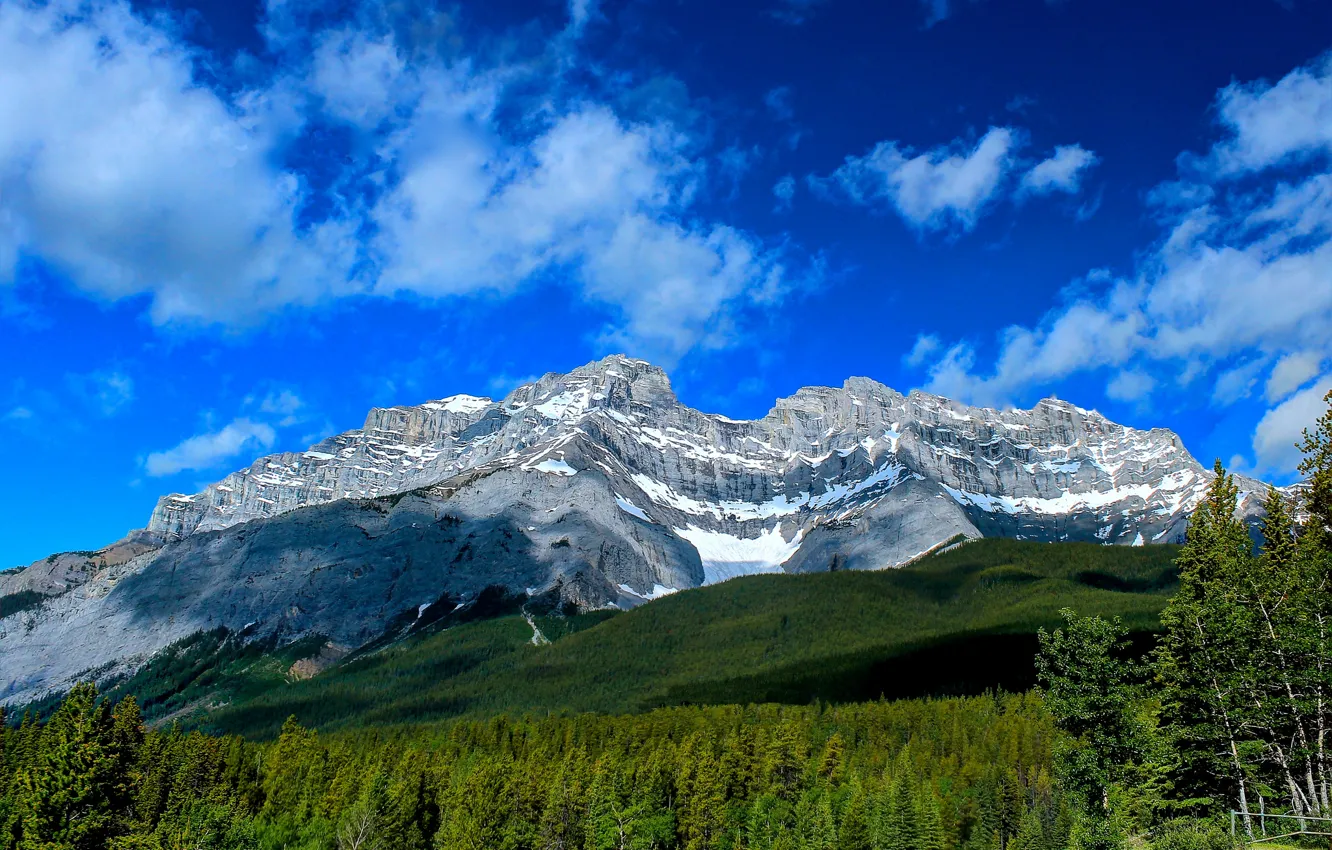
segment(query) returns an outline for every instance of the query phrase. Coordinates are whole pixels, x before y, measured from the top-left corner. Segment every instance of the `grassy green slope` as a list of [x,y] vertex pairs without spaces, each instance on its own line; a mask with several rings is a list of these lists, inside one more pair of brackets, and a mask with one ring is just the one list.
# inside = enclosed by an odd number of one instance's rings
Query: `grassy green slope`
[[1174,547],[1123,548],[1078,544],[1042,544],[996,539],[975,542],[901,570],[744,578],[676,594],[624,614],[537,619],[552,644],[533,646],[531,627],[520,616],[503,616],[412,639],[347,662],[312,679],[271,688],[255,697],[252,688],[239,688],[231,705],[210,714],[205,724],[226,731],[269,735],[292,713],[305,725],[329,727],[420,721],[494,711],[581,711],[626,712],[679,703],[802,702],[976,692],[988,687],[1022,688],[1030,684],[1036,628],[1056,623],[1061,608],[1123,617],[1138,632],[1152,631],[1174,580]]

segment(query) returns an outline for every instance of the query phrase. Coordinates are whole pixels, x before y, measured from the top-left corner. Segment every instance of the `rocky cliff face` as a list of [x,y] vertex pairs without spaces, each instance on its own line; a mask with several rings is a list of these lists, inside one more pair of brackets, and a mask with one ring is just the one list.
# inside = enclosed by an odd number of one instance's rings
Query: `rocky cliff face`
[[[0,699],[24,700],[90,670],[132,667],[168,643],[204,628],[225,627],[257,634],[324,634],[341,645],[358,646],[434,604],[457,604],[492,583],[589,607],[636,604],[677,590],[756,572],[893,568],[961,538],[995,535],[1136,545],[1177,540],[1211,476],[1168,430],[1131,430],[1066,402],[1048,398],[1027,411],[971,408],[925,392],[903,395],[867,378],[851,378],[840,388],[803,388],[756,421],[735,421],[680,405],[663,371],[643,361],[613,357],[519,388],[501,401],[465,396],[371,411],[363,428],[330,438],[303,453],[267,456],[196,494],[173,494],[160,500],[147,529],[99,553],[59,556],[0,577],[0,596],[28,588],[50,596],[44,605],[0,620]],[[1257,511],[1261,484],[1244,479],[1246,510]]]

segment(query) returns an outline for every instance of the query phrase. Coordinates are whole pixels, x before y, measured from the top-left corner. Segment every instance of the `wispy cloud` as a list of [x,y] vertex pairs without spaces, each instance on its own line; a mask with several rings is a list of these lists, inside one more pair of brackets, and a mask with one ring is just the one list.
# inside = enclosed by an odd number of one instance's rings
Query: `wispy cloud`
[[1057,146],[1053,155],[1034,166],[1021,177],[1018,193],[1025,195],[1043,195],[1057,192],[1076,194],[1080,189],[1084,173],[1098,162],[1097,155],[1079,145]]
[[791,209],[796,189],[796,182],[793,175],[785,175],[773,185],[772,192],[776,200],[776,211],[786,211]]
[[1001,333],[998,357],[990,368],[978,368],[975,348],[965,340],[951,344],[929,363],[927,388],[983,403],[1002,403],[1043,384],[1089,370],[1112,369],[1110,395],[1134,396],[1154,388],[1124,376],[1153,374],[1157,383],[1190,383],[1212,375],[1214,403],[1225,406],[1248,395],[1266,373],[1264,395],[1271,406],[1253,437],[1255,469],[1289,473],[1295,455],[1287,445],[1309,421],[1312,400],[1332,379],[1323,369],[1332,356],[1332,287],[1326,284],[1332,259],[1332,59],[1331,54],[1275,83],[1235,83],[1218,92],[1215,105],[1220,137],[1205,153],[1180,156],[1180,179],[1160,185],[1149,199],[1165,228],[1132,277],[1080,284],[1036,326],[1012,326]]
[[[1059,146],[1051,157],[1029,167],[1019,153],[1027,142],[1027,132],[1015,127],[990,127],[979,140],[956,139],[920,153],[895,141],[882,141],[863,156],[848,156],[842,166],[826,177],[812,175],[807,179],[812,190],[830,201],[840,199],[868,207],[889,207],[917,231],[970,231],[993,204],[1012,190],[1016,198],[1060,192],[1075,194],[1080,190],[1082,174],[1097,161],[1096,155],[1078,145]],[[1012,177],[1021,172],[1014,191]]]
[[812,17],[826,4],[829,0],[778,0],[775,6],[769,10],[769,14],[778,21],[790,25],[797,26],[805,23]]
[[217,431],[195,435],[169,449],[149,454],[143,465],[148,476],[163,477],[189,470],[199,471],[213,469],[247,451],[266,450],[275,443],[276,433],[270,425],[239,417]]
[[[612,317],[599,336],[670,364],[694,346],[724,344],[737,313],[780,290],[788,248],[699,213],[695,202],[711,171],[699,140],[664,116],[635,121],[558,80],[572,43],[563,38],[544,54],[487,65],[455,45],[447,55],[402,46],[391,28],[371,16],[324,31],[275,6],[264,31],[289,67],[270,82],[228,95],[201,84],[194,51],[120,2],[0,4],[0,113],[25,117],[0,123],[0,170],[11,176],[0,202],[0,274],[9,275],[21,250],[59,268],[82,290],[110,300],[146,294],[157,323],[241,323],[261,321],[283,308],[354,295],[412,294],[437,299],[482,293],[503,297],[558,272],[577,294]],[[282,151],[315,119],[340,125],[356,138],[332,187],[323,195]],[[518,126],[499,117],[504,105],[544,87],[543,106]],[[576,35],[599,15],[594,0],[574,0],[568,5],[570,34]],[[654,272],[624,286],[615,278],[625,257],[635,257]]]
[[135,386],[132,378],[119,371],[96,371],[91,373],[66,375],[66,380],[73,393],[95,409],[103,416],[112,416],[126,408],[135,399]]
[[857,204],[869,206],[889,205],[907,223],[921,231],[972,229],[986,206],[995,199],[1005,175],[1013,168],[1022,137],[1018,131],[1005,127],[992,127],[975,143],[957,141],[918,154],[894,141],[880,142],[866,155],[848,157],[843,165],[826,178],[812,176],[809,181],[812,190],[829,198],[843,197]]

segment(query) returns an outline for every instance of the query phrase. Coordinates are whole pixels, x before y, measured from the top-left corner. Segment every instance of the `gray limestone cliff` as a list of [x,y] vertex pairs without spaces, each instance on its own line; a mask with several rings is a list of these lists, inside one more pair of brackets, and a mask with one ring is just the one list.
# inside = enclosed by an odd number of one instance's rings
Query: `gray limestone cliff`
[[[661,368],[617,355],[519,388],[500,401],[460,395],[415,406],[372,409],[362,428],[329,438],[304,452],[269,455],[197,493],[163,496],[145,529],[100,552],[58,555],[0,576],[0,596],[30,589],[47,597],[43,603],[0,620],[0,701],[21,702],[88,674],[130,670],[175,640],[211,627],[286,637],[319,633],[344,646],[360,646],[440,600],[466,600],[492,584],[585,607],[632,606],[667,593],[750,573],[893,568],[961,539],[992,535],[1133,545],[1180,540],[1189,514],[1212,478],[1171,431],[1130,429],[1066,402],[1047,398],[1028,410],[978,409],[918,391],[905,396],[867,378],[849,378],[841,388],[804,387],[756,421],[736,421],[681,405]],[[1245,512],[1257,512],[1264,484],[1241,478]]]

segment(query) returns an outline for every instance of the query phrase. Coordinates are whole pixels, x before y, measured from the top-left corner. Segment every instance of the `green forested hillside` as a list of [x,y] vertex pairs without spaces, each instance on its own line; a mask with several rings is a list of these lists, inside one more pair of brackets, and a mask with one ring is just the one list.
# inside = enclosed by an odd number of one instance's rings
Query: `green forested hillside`
[[96,704],[92,687],[80,686],[46,724],[0,731],[0,850],[72,848],[135,850],[662,850],[1061,850],[1068,845],[1072,816],[1051,778],[1053,728],[1036,695],[848,705],[672,708],[639,715],[467,720],[407,729],[321,735],[287,723],[276,741],[264,744],[170,730],[145,731],[133,701]]
[[[117,690],[169,708],[227,706],[207,712],[208,729],[272,736],[290,714],[305,724],[323,728],[411,722],[502,711],[571,712],[634,712],[667,705],[858,700],[936,694],[979,693],[988,688],[1024,689],[1032,684],[1036,629],[1058,622],[1058,609],[1123,617],[1132,630],[1151,631],[1173,583],[1175,547],[1128,548],[983,539],[898,571],[749,577],[673,595],[627,613],[535,618],[533,622],[552,643],[533,645],[533,627],[517,613],[459,624],[361,655],[305,681],[287,682],[280,666],[265,657],[237,663],[235,640],[195,664],[208,687],[198,687],[190,664],[173,655],[172,666],[187,673],[162,675],[160,662]],[[209,665],[211,657],[224,658],[229,674],[219,678]]]

